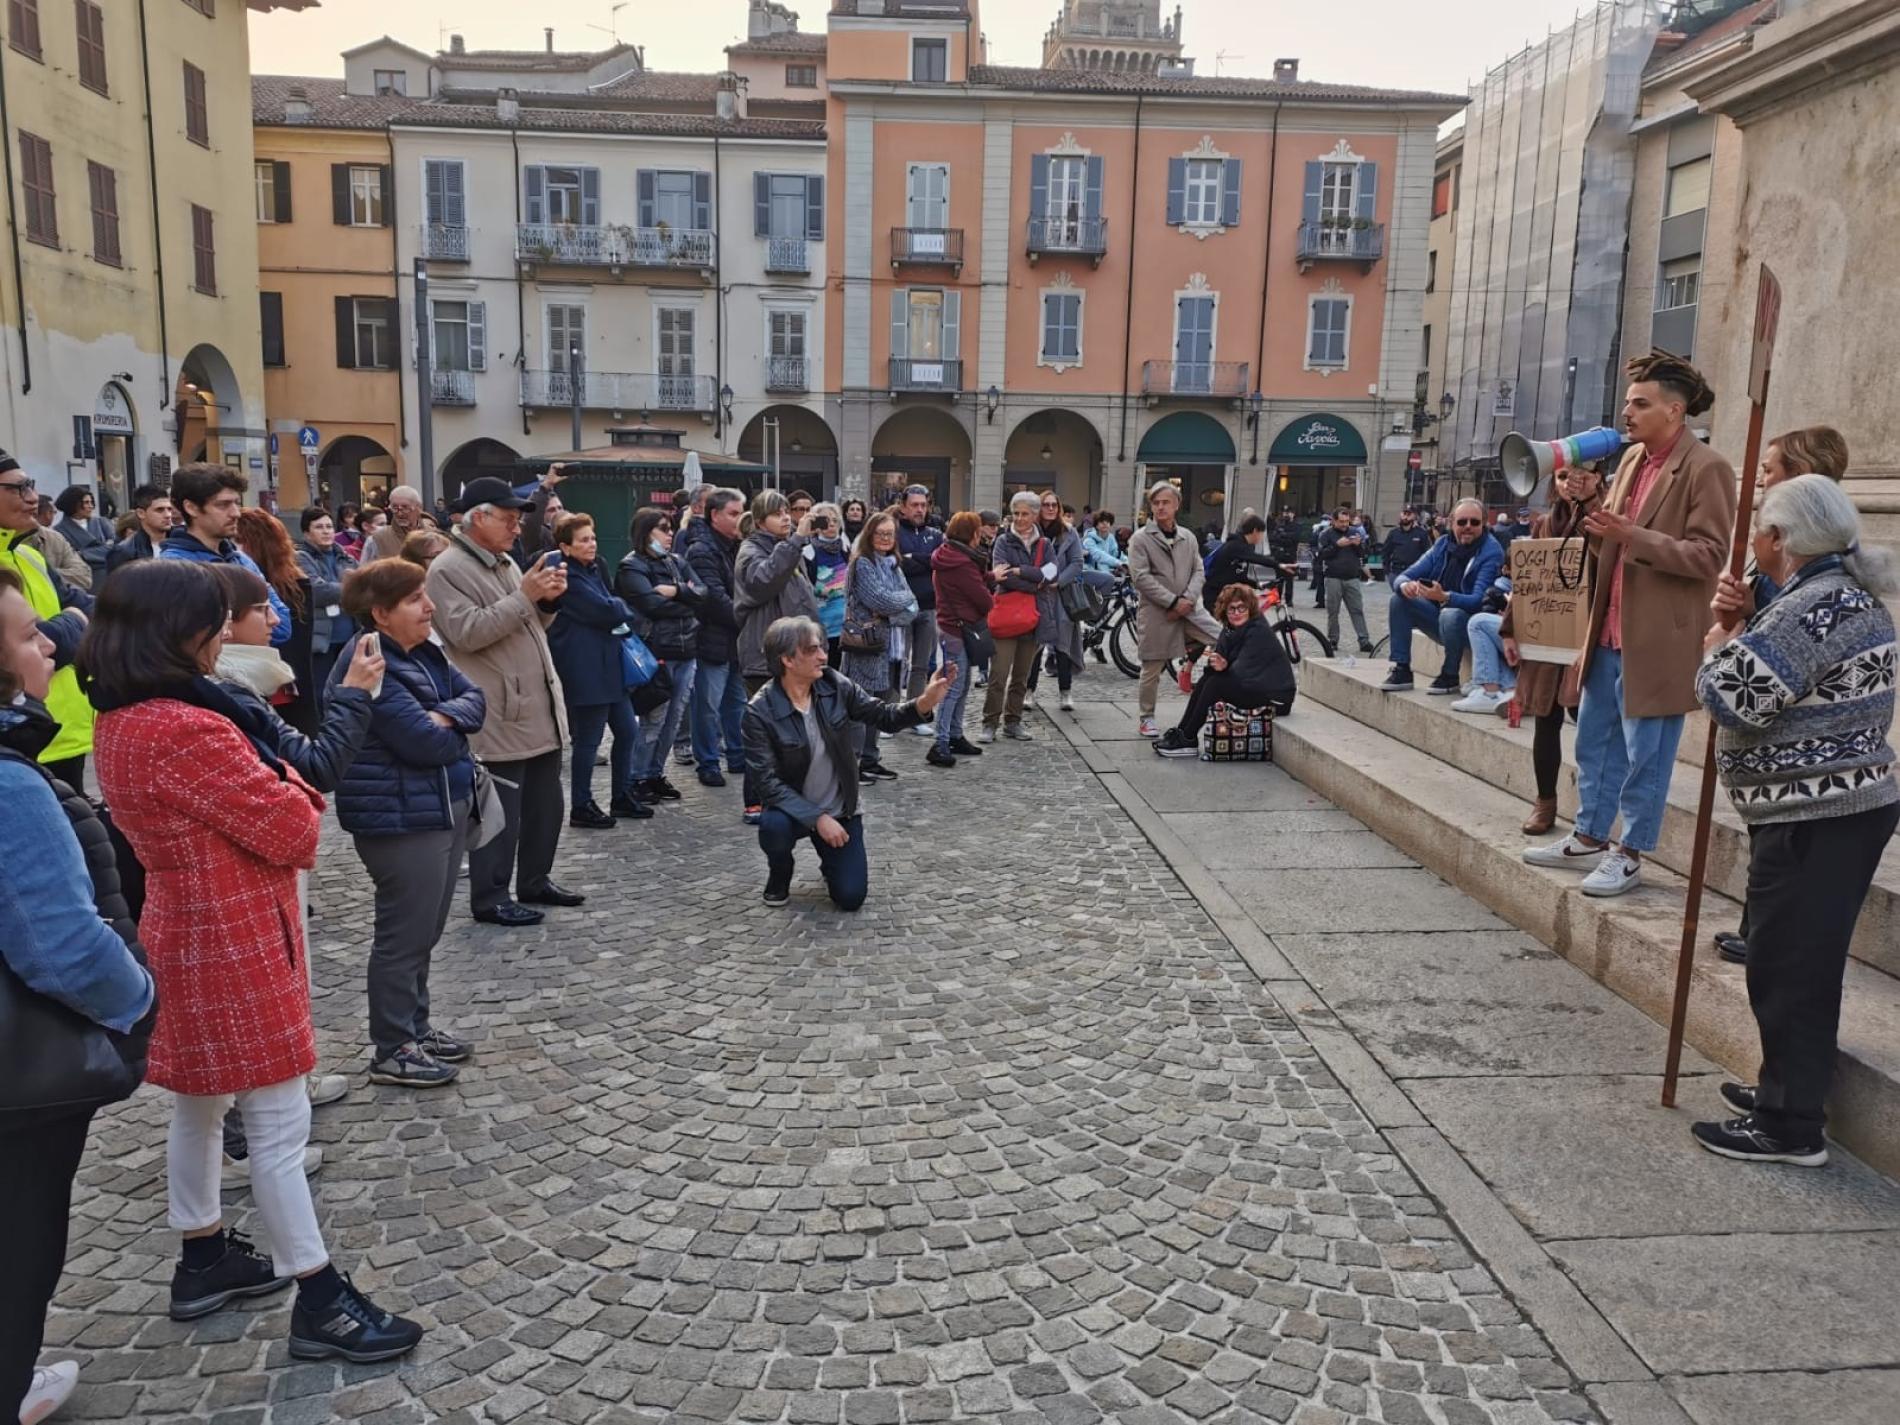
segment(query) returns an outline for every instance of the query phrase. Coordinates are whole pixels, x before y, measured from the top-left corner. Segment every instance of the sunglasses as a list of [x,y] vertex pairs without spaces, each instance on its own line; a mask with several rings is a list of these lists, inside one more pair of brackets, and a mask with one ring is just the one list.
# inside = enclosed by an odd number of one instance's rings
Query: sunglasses
[[1482,526],[1484,522],[1482,519],[1459,519],[1452,522],[1458,527],[1463,527]]

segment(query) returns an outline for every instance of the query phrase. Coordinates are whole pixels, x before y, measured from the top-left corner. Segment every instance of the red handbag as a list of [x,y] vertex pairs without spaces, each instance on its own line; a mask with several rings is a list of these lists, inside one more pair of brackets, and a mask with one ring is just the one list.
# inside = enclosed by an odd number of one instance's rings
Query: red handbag
[[[1034,631],[1039,623],[1039,613],[1036,594],[1030,591],[1008,590],[996,595],[987,623],[994,638],[1016,638]],[[1035,557],[1040,565],[1046,549],[1046,540],[1039,539]]]

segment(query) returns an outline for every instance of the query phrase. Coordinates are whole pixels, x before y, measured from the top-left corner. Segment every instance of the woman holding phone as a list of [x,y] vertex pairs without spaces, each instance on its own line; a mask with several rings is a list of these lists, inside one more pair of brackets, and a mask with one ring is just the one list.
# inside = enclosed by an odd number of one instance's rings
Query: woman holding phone
[[649,508],[636,513],[630,527],[632,551],[622,560],[615,588],[635,613],[635,628],[654,655],[666,665],[673,691],[665,706],[644,720],[633,776],[634,794],[647,801],[680,800],[681,792],[665,777],[665,760],[690,701],[698,648],[698,620],[695,609],[706,589],[683,561],[672,554],[674,527],[672,516],[661,510]]

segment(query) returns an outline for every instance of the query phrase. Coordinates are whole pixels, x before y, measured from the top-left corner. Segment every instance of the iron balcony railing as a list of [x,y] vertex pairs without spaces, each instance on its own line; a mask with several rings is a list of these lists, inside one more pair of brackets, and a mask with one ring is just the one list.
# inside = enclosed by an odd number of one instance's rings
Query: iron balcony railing
[[428,223],[421,227],[422,254],[428,260],[464,262],[469,261],[469,229],[463,225]]
[[1341,220],[1300,223],[1297,236],[1297,257],[1299,261],[1341,260],[1375,262],[1383,256],[1384,224]]
[[1142,390],[1144,397],[1219,400],[1239,400],[1249,391],[1249,364],[1241,362],[1150,360],[1144,363]]
[[1032,257],[1044,254],[1059,255],[1081,255],[1099,259],[1107,250],[1107,220],[1103,218],[1043,216],[1029,218],[1027,230],[1027,253]]
[[937,392],[957,392],[961,390],[961,361],[956,359],[894,358],[890,358],[890,390],[897,391]]
[[714,266],[715,234],[710,230],[661,227],[616,230],[625,242],[625,264],[640,267],[686,268],[708,270]]
[[475,385],[472,371],[462,370],[431,368],[431,393],[433,403],[440,405],[461,406],[473,406],[475,402]]
[[904,264],[961,266],[963,259],[963,230],[954,228],[918,228],[901,227],[892,229],[892,265]]
[[801,356],[772,356],[767,358],[766,389],[773,392],[804,392],[809,389],[808,360]]
[[580,405],[590,410],[712,412],[715,399],[715,383],[711,376],[585,371],[577,377],[565,372],[532,369],[521,372],[521,406],[532,408],[564,408],[574,404],[578,380]]
[[517,258],[524,262],[582,266],[687,268],[708,270],[713,266],[714,234],[708,230],[693,230],[561,224],[519,224],[517,235]]
[[766,272],[774,274],[807,274],[810,270],[809,242],[804,237],[769,237],[767,241]]

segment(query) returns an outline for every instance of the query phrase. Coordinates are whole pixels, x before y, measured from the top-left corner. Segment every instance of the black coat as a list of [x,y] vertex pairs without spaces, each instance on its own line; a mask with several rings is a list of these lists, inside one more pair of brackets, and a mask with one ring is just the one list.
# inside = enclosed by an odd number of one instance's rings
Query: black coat
[[1229,627],[1223,629],[1214,650],[1227,660],[1229,676],[1250,690],[1259,690],[1271,701],[1290,701],[1296,690],[1295,674],[1279,635],[1265,617],[1256,617],[1237,629]]
[[[659,557],[632,553],[621,562],[616,579],[616,590],[635,615],[634,627],[656,657],[664,661],[689,661],[697,657],[699,621],[695,610],[703,587],[682,558],[671,554]],[[678,587],[678,596],[669,598],[657,592],[659,586],[669,584]]]
[[1325,578],[1356,580],[1364,577],[1364,558],[1369,544],[1346,544],[1341,542],[1355,537],[1350,530],[1343,532],[1330,527],[1320,535],[1317,556]]
[[314,737],[289,724],[266,699],[241,684],[221,679],[219,684],[234,700],[252,709],[262,736],[252,738],[255,746],[293,768],[313,789],[328,796],[336,791],[367,738],[372,719],[373,705],[368,691],[342,686],[341,679],[349,670],[345,664],[324,706]]
[[1410,530],[1398,525],[1388,532],[1382,549],[1383,573],[1389,579],[1394,573],[1410,568],[1430,549],[1434,541],[1429,531],[1422,525],[1415,524]]
[[628,696],[619,637],[613,630],[634,627],[634,611],[609,588],[607,568],[598,559],[589,564],[569,559],[567,590],[555,604],[558,615],[546,634],[568,707],[612,706]]
[[1238,533],[1221,542],[1208,563],[1203,585],[1203,604],[1211,612],[1221,592],[1230,584],[1250,582],[1245,571],[1250,566],[1277,569],[1277,562],[1266,552],[1258,551]]
[[723,539],[707,520],[696,519],[687,525],[683,552],[689,567],[705,589],[696,611],[698,616],[697,657],[703,663],[726,665],[735,660],[737,653],[739,618],[733,604],[736,557],[740,541]]
[[[776,677],[767,683],[747,704],[742,726],[747,765],[763,807],[781,810],[807,829],[814,827],[822,812],[803,795],[803,783],[810,769],[811,751],[806,736],[804,715],[793,706]],[[864,690],[835,670],[827,668],[811,689],[820,729],[837,775],[843,802],[843,819],[857,814],[859,757],[852,747],[850,730],[852,722],[873,726],[885,734],[897,733],[923,722],[914,702],[890,703]]]
[[142,529],[134,529],[126,538],[115,543],[106,553],[105,569],[108,575],[126,564],[156,557],[157,552],[151,537]]

